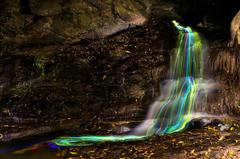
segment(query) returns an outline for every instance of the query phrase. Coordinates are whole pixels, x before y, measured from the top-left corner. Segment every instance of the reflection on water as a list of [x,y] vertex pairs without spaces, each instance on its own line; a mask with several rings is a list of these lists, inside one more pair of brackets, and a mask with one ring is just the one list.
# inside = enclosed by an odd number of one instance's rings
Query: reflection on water
[[[0,159],[57,159],[56,152],[55,150],[51,149],[50,149],[47,147],[43,148],[30,151],[26,152],[28,153],[20,152],[14,153],[0,154]],[[1,146],[0,149],[2,148]]]
[[48,135],[41,136],[37,136],[33,138],[26,138],[25,140],[15,141],[11,141],[11,142],[0,145],[0,159],[54,159],[56,158],[57,159],[56,155],[57,151],[57,149],[49,149],[48,143],[45,142],[50,140],[55,137],[53,136],[59,136],[56,134],[46,134]]

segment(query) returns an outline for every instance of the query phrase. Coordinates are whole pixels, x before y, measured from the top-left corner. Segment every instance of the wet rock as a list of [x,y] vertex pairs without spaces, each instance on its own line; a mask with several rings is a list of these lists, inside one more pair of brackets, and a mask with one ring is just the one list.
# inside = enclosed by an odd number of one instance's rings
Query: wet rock
[[230,127],[230,125],[226,124],[218,124],[218,126],[220,130],[221,131],[228,130]]
[[136,84],[132,85],[129,89],[129,93],[130,97],[131,97],[138,99],[142,99],[144,97],[145,93],[145,91],[138,85],[134,85]]
[[116,133],[121,134],[128,132],[131,130],[129,127],[123,126],[119,126],[121,127],[118,127],[115,129]]
[[32,12],[33,13],[37,15],[44,16],[52,16],[60,14],[62,12],[62,8],[60,2],[62,1],[60,0],[50,0],[52,1],[44,0],[30,0],[29,2],[30,8]]
[[234,53],[234,52],[235,51],[228,47],[229,48],[224,48],[223,46],[219,48],[215,48],[211,50],[210,49],[209,57],[207,60],[207,62],[210,67],[212,71],[215,71],[219,73],[224,73],[229,75],[229,78],[232,77],[234,78],[239,77],[240,68],[239,67],[240,61],[239,57],[240,58],[238,53]]
[[[98,0],[94,1],[90,0],[85,1],[81,0],[64,1],[62,0],[54,0],[50,1],[46,0],[30,0],[25,2],[17,3],[13,1],[6,1],[4,4],[5,10],[0,18],[4,20],[0,29],[5,31],[1,31],[4,40],[3,41],[4,47],[11,46],[7,49],[14,49],[20,46],[32,45],[38,47],[49,45],[57,45],[60,43],[75,43],[81,41],[81,39],[91,39],[102,38],[137,25],[141,25],[146,21],[147,13],[148,3],[138,1],[128,0],[123,3],[119,0],[115,1],[102,1]],[[21,10],[26,10],[26,7],[29,8],[28,14]],[[20,15],[18,11],[22,11]]]
[[4,94],[4,86],[2,85],[0,85],[0,100],[1,100]]
[[235,45],[239,47],[240,45],[240,10],[239,10],[235,17],[233,19],[231,23],[231,37],[232,39],[230,45],[233,46]]

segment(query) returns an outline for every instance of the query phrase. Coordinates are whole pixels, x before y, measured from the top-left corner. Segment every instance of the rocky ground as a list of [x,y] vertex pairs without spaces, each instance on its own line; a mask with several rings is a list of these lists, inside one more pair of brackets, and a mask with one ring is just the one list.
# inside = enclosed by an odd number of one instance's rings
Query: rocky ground
[[233,131],[220,131],[219,127],[208,126],[200,128],[190,129],[188,131],[174,134],[170,135],[160,136],[156,136],[146,141],[122,143],[105,143],[94,146],[83,148],[71,148],[59,150],[57,154],[59,158],[77,159],[84,158],[137,158],[151,159],[152,158],[186,159],[195,158],[207,158],[216,159],[221,158],[228,159],[232,158],[236,159],[240,157],[240,149],[239,140],[240,134]]
[[[40,158],[51,159],[76,159],[95,158],[99,159],[106,158],[147,158],[160,158],[183,159],[206,158],[217,159],[221,158],[226,159],[238,159],[240,156],[240,147],[239,143],[240,135],[239,124],[235,122],[227,123],[223,124],[223,121],[215,120],[209,125],[203,126],[198,122],[192,123],[187,131],[163,136],[156,136],[144,141],[120,143],[100,143],[92,146],[84,147],[53,149],[47,148],[47,145],[43,143],[39,144],[16,151],[2,155],[0,155],[1,159],[8,159],[9,157],[17,159],[36,159]],[[135,125],[139,122],[127,121],[123,122],[113,121],[105,121],[97,122],[91,123],[91,127],[86,127],[84,131],[80,131],[78,132],[89,134],[110,134],[115,132],[120,125],[131,126]],[[13,145],[7,145],[11,147],[20,145],[24,145],[18,142]],[[33,138],[29,138],[28,143],[35,139]],[[68,134],[72,132],[64,132]]]

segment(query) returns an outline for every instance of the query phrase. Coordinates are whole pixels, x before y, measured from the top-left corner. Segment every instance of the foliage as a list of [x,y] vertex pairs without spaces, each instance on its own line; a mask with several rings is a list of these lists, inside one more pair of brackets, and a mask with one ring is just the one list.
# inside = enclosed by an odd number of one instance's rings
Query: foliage
[[32,83],[27,82],[23,83],[16,85],[16,87],[12,89],[13,94],[16,98],[17,97],[21,98],[27,96],[32,90],[32,88],[31,84]]
[[46,63],[48,60],[49,59],[45,56],[39,56],[35,58],[35,61],[34,66],[37,67],[37,68],[40,73],[41,77],[44,77],[45,75],[45,71]]

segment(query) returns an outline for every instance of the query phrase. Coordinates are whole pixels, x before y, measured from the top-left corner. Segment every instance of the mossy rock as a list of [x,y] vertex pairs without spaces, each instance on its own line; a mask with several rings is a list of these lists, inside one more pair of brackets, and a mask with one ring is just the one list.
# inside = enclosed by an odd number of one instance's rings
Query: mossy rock
[[37,15],[44,16],[52,16],[60,14],[62,11],[61,0],[50,0],[52,1],[46,0],[30,0],[29,2],[30,8],[33,13]]

